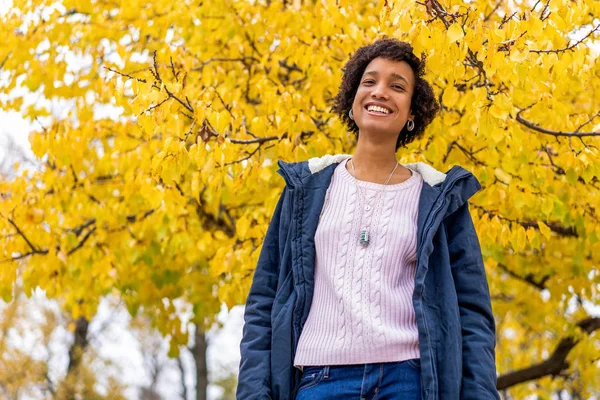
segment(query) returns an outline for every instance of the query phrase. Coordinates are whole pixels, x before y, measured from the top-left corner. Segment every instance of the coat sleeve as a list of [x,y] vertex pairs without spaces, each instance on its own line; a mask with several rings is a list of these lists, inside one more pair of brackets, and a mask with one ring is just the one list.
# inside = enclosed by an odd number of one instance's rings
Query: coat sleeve
[[490,294],[479,241],[468,206],[466,201],[461,207],[446,218],[446,227],[451,265],[458,301],[462,334],[463,373],[461,387],[461,400],[499,400],[500,396],[496,388],[497,378],[496,374],[495,351],[496,342],[495,323],[491,305]]
[[236,393],[237,400],[272,399],[271,388],[271,311],[277,287],[279,263],[279,232],[281,212],[288,190],[286,186],[281,194],[265,236],[247,299],[244,314],[244,323],[240,348],[241,356]]

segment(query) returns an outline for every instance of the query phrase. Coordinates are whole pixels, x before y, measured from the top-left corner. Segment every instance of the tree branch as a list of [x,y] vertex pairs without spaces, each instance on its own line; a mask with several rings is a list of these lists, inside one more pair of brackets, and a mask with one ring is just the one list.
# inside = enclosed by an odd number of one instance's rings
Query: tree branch
[[36,248],[23,232],[16,224],[12,219],[8,218],[7,217],[8,222],[15,228],[19,236],[21,236],[25,241],[32,251],[34,253],[41,253],[42,251]]
[[182,389],[182,399],[187,400],[188,397],[187,392],[187,386],[185,380],[185,372],[183,364],[181,354],[177,359],[177,364],[180,374],[180,382]]
[[561,49],[541,50],[529,50],[530,53],[559,53],[573,50],[577,45],[581,43],[595,32],[600,29],[600,24],[593,29],[585,36],[584,37],[573,44]]
[[[572,132],[550,130],[542,127],[524,119],[521,115],[522,112],[528,109],[533,106],[533,104],[528,107],[517,112],[516,120],[527,127],[538,132],[555,136],[556,137],[562,136],[573,137],[600,136],[600,132],[578,132],[581,126]],[[600,114],[600,111],[591,117],[590,121]]]
[[95,225],[93,228],[89,230],[79,243],[66,253],[68,254],[66,255],[70,255],[72,254],[84,245],[85,243],[89,238],[95,232],[96,228]]
[[[526,229],[530,227],[539,230],[539,224],[535,221],[520,221],[501,216],[500,214],[493,211],[487,209],[477,204],[469,203],[469,205],[480,209],[485,213],[489,215],[490,219],[494,218],[496,215],[499,219],[518,224]],[[552,231],[562,236],[567,237],[579,237],[574,227],[567,227],[554,222],[547,221],[543,221]]]
[[520,275],[511,270],[505,265],[501,263],[498,263],[498,267],[512,277],[521,281],[529,284],[541,291],[547,289],[546,284],[551,275],[545,275],[540,279],[536,279],[536,277],[531,273],[525,276]]
[[131,79],[137,80],[139,82],[146,83],[147,81],[145,79],[134,77],[125,73],[120,72],[109,67],[103,66],[104,68],[121,76],[128,78],[128,80]]
[[[546,376],[556,376],[569,367],[569,363],[566,360],[568,354],[575,346],[579,341],[570,336],[561,339],[550,357],[543,361],[532,366],[511,372],[498,377],[497,382],[497,390],[503,390],[528,381],[539,379]],[[576,325],[589,335],[600,328],[600,318],[596,317],[591,317],[578,322]]]

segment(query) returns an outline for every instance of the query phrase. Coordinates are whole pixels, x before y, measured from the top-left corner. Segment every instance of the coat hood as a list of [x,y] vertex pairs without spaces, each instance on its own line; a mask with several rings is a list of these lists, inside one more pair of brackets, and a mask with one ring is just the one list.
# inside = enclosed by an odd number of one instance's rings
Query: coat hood
[[[423,180],[432,186],[444,181],[446,174],[423,162],[417,162],[415,163],[401,164],[405,167],[418,172],[423,178]],[[321,157],[315,157],[308,160],[308,167],[312,174],[320,171],[332,163],[338,163],[353,156],[350,154],[338,154],[330,155],[328,154]]]
[[[481,185],[475,176],[469,171],[456,164],[445,173],[424,162],[415,162],[402,165],[420,174],[427,185],[423,185],[422,198],[425,194],[428,200],[433,201],[443,194],[449,202],[448,213],[453,212],[481,189]],[[352,154],[338,153],[340,154],[328,154],[318,157],[313,157],[306,161],[296,162],[286,162],[278,159],[280,169],[276,171],[283,177],[287,185],[291,188],[302,188],[313,187],[325,181],[328,186],[334,169],[338,164],[347,158],[351,158]],[[314,179],[325,173],[328,179]]]

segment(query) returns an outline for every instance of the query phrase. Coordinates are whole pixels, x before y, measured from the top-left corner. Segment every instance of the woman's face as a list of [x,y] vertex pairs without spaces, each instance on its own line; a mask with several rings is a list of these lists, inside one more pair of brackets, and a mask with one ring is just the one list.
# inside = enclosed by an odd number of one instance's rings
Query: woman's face
[[[378,56],[368,64],[361,78],[352,107],[354,120],[359,128],[359,135],[367,134],[371,135],[375,134],[389,136],[395,140],[405,125],[408,119],[414,119],[410,109],[412,96],[414,89],[414,74],[409,64],[403,61],[391,61]],[[369,104],[375,104],[387,109],[387,113],[383,113],[379,110],[368,110]]]

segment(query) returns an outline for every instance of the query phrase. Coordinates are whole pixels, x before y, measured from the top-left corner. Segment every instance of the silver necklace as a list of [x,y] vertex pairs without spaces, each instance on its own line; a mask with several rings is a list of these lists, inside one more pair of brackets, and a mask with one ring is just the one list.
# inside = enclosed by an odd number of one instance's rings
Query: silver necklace
[[[363,225],[361,229],[359,237],[360,243],[363,247],[367,247],[370,242],[370,235],[369,233],[370,223],[368,227]],[[363,210],[370,211],[371,207],[366,201],[366,195],[362,196],[362,192],[359,187],[357,182],[356,173],[354,167],[353,159],[350,159],[351,164],[356,187],[358,192],[360,193],[364,200],[363,202],[365,205]],[[385,182],[383,190],[380,190],[380,192],[385,192],[386,187],[393,174],[398,166],[398,161],[395,166],[390,175]],[[376,202],[373,208],[377,205],[379,198],[384,196],[376,195]],[[362,224],[362,219],[363,211],[361,208],[361,217],[360,222],[362,226]]]

